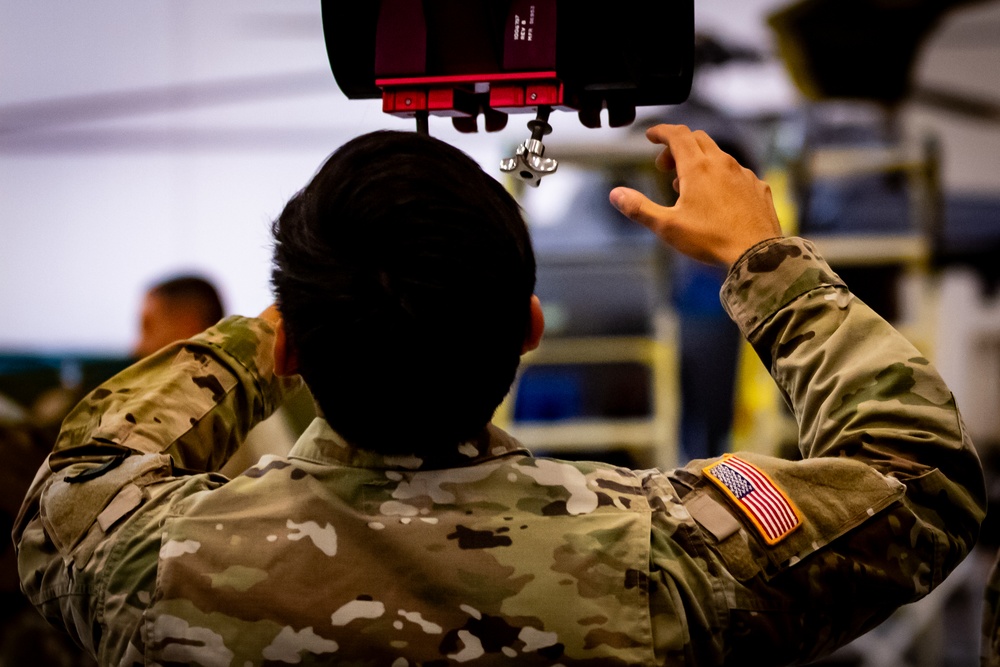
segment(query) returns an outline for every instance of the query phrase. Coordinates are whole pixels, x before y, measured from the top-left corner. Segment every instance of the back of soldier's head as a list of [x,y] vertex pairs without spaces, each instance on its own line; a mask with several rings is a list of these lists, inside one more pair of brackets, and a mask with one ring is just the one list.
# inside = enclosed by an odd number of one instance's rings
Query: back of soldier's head
[[274,226],[275,249],[272,279],[291,343],[298,352],[300,370],[330,425],[347,439],[359,445],[391,453],[417,452],[428,446],[451,444],[474,436],[487,423],[511,385],[529,324],[530,298],[534,288],[535,264],[528,233],[517,205],[505,189],[462,152],[436,139],[408,132],[378,132],[359,137],[332,154],[311,182],[290,201]]

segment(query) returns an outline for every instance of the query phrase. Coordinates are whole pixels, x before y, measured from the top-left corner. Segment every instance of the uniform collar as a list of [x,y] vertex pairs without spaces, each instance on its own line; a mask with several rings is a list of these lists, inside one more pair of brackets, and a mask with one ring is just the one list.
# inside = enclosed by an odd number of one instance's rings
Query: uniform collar
[[531,453],[509,434],[490,424],[474,439],[455,445],[445,447],[424,456],[410,455],[387,455],[355,446],[344,439],[322,418],[316,418],[305,431],[289,453],[289,458],[306,460],[321,464],[330,464],[372,469],[421,470],[463,467],[514,455],[525,456]]

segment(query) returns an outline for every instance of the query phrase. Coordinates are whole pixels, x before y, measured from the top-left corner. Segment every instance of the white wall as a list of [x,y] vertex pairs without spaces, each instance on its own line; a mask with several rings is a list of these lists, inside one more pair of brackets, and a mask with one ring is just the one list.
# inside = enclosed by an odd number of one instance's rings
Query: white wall
[[[379,101],[347,101],[338,89],[327,64],[318,3],[311,0],[279,3],[251,0],[95,0],[84,3],[36,0],[0,4],[0,314],[0,349],[70,349],[125,351],[133,338],[137,309],[145,284],[182,268],[204,272],[219,281],[231,312],[256,313],[268,304],[269,223],[334,148],[355,135],[378,128],[412,129],[412,123],[381,114]],[[431,130],[495,169],[503,151],[527,137],[526,117],[517,117],[498,135],[459,136],[445,119],[431,118]],[[569,117],[552,120],[557,129],[568,125]]]
[[[304,185],[326,155],[350,137],[379,127],[411,129],[411,123],[383,115],[378,101],[347,101],[328,70],[318,5],[314,0],[142,0],[90,0],[80,3],[57,0],[0,3],[0,350],[62,349],[125,352],[132,340],[139,301],[145,284],[177,270],[199,270],[217,279],[231,312],[253,314],[269,303],[269,224],[291,194]],[[783,1],[696,0],[698,28],[719,27],[725,35],[766,46],[769,36],[761,17]],[[445,119],[431,118],[431,132],[465,149],[492,171],[503,154],[526,137],[525,116],[513,116],[506,130],[495,135],[458,135]],[[601,141],[616,136],[611,130],[583,130],[571,114],[552,116],[558,137]],[[990,170],[1000,149],[974,156],[974,175],[995,185],[999,169]],[[995,63],[983,69],[995,84],[999,68]]]

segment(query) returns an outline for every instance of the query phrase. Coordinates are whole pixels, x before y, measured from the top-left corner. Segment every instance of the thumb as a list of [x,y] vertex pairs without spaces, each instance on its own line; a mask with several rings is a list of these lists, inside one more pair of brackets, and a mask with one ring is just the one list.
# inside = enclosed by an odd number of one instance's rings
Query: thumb
[[610,203],[623,214],[630,219],[656,232],[663,223],[667,208],[653,202],[640,192],[627,187],[616,187],[609,194]]

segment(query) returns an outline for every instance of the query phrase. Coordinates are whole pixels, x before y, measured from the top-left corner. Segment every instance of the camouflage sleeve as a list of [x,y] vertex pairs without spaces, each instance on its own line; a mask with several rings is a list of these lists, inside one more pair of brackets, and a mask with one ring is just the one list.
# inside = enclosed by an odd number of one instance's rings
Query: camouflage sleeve
[[286,393],[298,381],[273,375],[273,329],[265,320],[233,316],[225,319],[194,338],[168,347],[126,369],[87,395],[65,419],[50,459],[50,466],[57,469],[76,463],[97,460],[104,462],[111,456],[138,452],[170,455],[175,467],[194,472],[218,470],[239,446],[251,428],[274,412]]
[[[974,546],[985,511],[986,497],[982,467],[962,423],[952,395],[931,364],[906,339],[850,292],[807,240],[792,238],[768,240],[747,252],[732,268],[721,293],[724,305],[769,370],[797,420],[802,462],[764,461],[760,462],[799,505],[806,524],[783,543],[763,547],[768,584],[761,596],[784,595],[786,600],[810,599],[813,610],[800,610],[792,624],[778,631],[794,633],[802,642],[791,648],[799,660],[835,647],[878,623],[898,605],[920,598],[940,583]],[[769,628],[750,629],[763,615],[747,621],[744,640],[751,643],[767,637]]]
[[[136,615],[147,604],[154,585],[158,548],[158,518],[174,498],[225,481],[207,476],[185,477],[193,472],[217,470],[239,445],[250,429],[277,409],[286,391],[299,383],[273,375],[273,329],[262,319],[230,317],[194,338],[169,347],[121,372],[89,394],[67,417],[54,448],[29,489],[13,529],[22,588],[29,599],[53,625],[66,629],[80,645],[96,656],[99,646],[124,646],[129,627],[138,627],[138,621],[118,624],[125,638],[102,636],[99,622],[119,614]],[[104,598],[110,569],[105,566],[129,517],[142,505],[144,520],[125,531],[149,533],[142,552],[129,553],[131,600]]]
[[1000,667],[1000,614],[1000,572],[1000,553],[999,551],[989,572],[984,592],[983,605],[983,614],[981,628],[981,667]]

